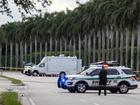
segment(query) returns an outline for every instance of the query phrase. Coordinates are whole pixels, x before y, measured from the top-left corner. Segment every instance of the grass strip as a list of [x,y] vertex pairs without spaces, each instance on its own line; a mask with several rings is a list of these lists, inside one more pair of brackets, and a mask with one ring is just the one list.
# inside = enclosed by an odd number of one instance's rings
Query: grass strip
[[13,78],[1,75],[2,78],[5,78],[9,80],[14,84],[23,84],[21,80],[20,80]]
[[22,105],[18,99],[18,94],[15,92],[5,92],[1,94],[1,104],[4,105]]

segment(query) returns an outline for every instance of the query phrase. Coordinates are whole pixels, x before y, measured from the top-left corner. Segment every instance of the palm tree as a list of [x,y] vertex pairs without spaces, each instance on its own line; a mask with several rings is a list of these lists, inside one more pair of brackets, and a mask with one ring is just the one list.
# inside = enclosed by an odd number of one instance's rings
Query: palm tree
[[[30,55],[30,62],[34,61],[32,59],[33,45],[33,41],[34,37],[33,36],[35,35],[32,35],[32,30],[34,27],[34,22],[35,18],[34,17],[32,18],[27,18],[25,21],[26,27],[25,25],[24,32],[24,40],[28,41],[29,42],[29,46],[30,50],[29,49]],[[23,43],[21,40],[20,45],[20,54],[21,54],[20,59],[21,67],[23,64],[23,50],[22,45],[23,47]]]
[[[139,10],[140,12],[139,4],[140,4],[139,0],[109,0],[94,0],[84,4],[79,4],[79,7],[78,7],[72,11],[67,9],[66,13],[64,12],[47,13],[43,16],[41,15],[33,17],[27,18],[23,21],[18,23],[9,23],[5,26],[4,33],[6,33],[8,37],[6,37],[7,41],[5,44],[6,57],[8,54],[9,48],[10,46],[10,62],[11,67],[14,64],[13,59],[17,59],[19,56],[20,65],[23,66],[23,60],[27,62],[27,56],[29,52],[31,62],[35,58],[34,62],[37,63],[38,51],[41,60],[44,51],[47,56],[49,51],[51,55],[54,50],[56,55],[57,52],[61,53],[65,50],[65,55],[68,51],[70,55],[77,55],[77,50],[79,58],[83,58],[84,64],[86,65],[90,63],[92,58],[94,62],[98,60],[116,60],[120,61],[121,65],[125,64],[127,66],[131,65],[132,69],[136,67],[135,63],[136,60],[137,70],[140,64],[139,60],[140,52],[139,48],[140,44],[139,45],[140,40],[139,31]],[[15,54],[13,47],[17,47]],[[135,47],[137,47],[137,54],[135,51]],[[16,61],[16,66],[18,65],[18,61]],[[9,40],[10,44],[7,44]],[[137,58],[135,61],[135,55]],[[5,60],[5,62],[9,61],[9,60]],[[113,50],[115,46],[115,51]],[[17,57],[12,57],[15,55]],[[131,60],[128,58],[131,57]],[[36,55],[33,57],[32,55]]]

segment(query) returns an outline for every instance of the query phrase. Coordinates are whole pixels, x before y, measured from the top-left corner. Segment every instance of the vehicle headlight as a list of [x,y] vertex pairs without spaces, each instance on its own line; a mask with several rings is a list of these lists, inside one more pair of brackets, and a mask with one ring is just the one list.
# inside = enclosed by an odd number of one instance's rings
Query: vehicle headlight
[[72,80],[77,79],[74,77],[70,77],[67,79]]

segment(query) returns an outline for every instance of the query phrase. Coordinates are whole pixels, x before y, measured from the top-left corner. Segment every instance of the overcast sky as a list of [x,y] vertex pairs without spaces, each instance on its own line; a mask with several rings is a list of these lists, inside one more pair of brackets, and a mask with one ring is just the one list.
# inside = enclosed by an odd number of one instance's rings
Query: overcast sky
[[[59,11],[66,10],[66,8],[68,8],[72,10],[73,9],[77,6],[76,3],[76,1],[79,1],[80,3],[84,3],[89,0],[52,0],[53,2],[53,4],[52,5],[47,7],[48,8],[42,8],[42,12],[48,11],[49,12]],[[10,4],[9,4],[11,8],[12,12],[13,18],[8,17],[6,14],[2,15],[1,13],[0,16],[0,25],[3,24],[8,23],[6,22],[21,21],[22,19],[20,15],[20,13],[18,13],[18,11],[15,5],[13,4],[15,3],[10,2]]]

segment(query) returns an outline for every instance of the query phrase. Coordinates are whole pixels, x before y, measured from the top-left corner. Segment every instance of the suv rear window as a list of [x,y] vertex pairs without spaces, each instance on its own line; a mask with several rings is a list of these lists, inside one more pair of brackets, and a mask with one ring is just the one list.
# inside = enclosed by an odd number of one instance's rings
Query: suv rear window
[[108,69],[107,71],[107,75],[119,75],[119,72],[115,69]]
[[122,69],[122,70],[125,74],[130,75],[134,74],[132,70],[128,69]]

